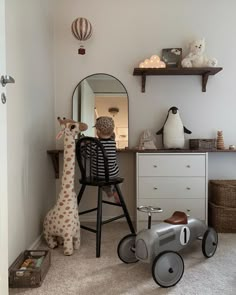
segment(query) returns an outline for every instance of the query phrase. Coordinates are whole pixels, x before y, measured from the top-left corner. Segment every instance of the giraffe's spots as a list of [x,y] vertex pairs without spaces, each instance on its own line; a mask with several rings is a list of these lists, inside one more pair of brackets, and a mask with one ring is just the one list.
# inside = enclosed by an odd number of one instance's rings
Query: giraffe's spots
[[66,173],[67,175],[71,174],[71,171],[67,171]]
[[71,220],[67,219],[66,218],[65,223],[67,223]]
[[68,205],[65,209],[65,210],[69,210],[70,208]]
[[68,198],[69,196],[69,194],[67,194],[63,197]]
[[67,183],[66,188],[69,188],[71,186],[68,184]]
[[68,237],[69,234],[67,233],[65,233],[65,237]]
[[73,146],[69,144],[68,146],[67,144],[67,148],[71,148]]
[[63,215],[59,215],[59,218],[62,219],[63,217]]
[[71,158],[66,158],[67,163],[68,162],[72,160]]
[[65,203],[61,202],[59,204],[60,206],[64,206],[62,205]]

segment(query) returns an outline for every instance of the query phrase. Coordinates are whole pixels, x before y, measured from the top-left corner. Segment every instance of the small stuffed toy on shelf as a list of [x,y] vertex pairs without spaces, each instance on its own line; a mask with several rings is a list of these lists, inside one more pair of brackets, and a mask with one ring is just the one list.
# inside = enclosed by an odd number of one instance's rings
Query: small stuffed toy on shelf
[[196,40],[191,42],[189,46],[190,50],[190,51],[187,56],[183,59],[181,63],[182,67],[186,68],[197,67],[216,67],[218,62],[217,61],[215,58],[210,58],[205,55],[205,39],[199,39],[201,40]]
[[158,135],[162,134],[162,140],[164,148],[171,149],[183,149],[185,145],[185,142],[184,133],[191,134],[192,132],[186,128],[183,124],[179,114],[179,111],[177,107],[173,106],[168,111],[168,113],[165,122],[163,126],[156,134]]
[[148,149],[155,149],[157,148],[155,143],[155,139],[154,136],[150,130],[147,129],[143,131],[140,136],[139,145],[139,149],[143,150]]

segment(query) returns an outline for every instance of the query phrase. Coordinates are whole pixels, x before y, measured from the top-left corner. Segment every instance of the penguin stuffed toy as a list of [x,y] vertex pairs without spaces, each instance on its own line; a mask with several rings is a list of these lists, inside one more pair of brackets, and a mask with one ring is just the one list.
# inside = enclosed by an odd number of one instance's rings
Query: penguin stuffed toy
[[184,133],[191,134],[192,132],[185,127],[182,122],[180,117],[178,108],[174,106],[168,110],[168,113],[164,124],[162,128],[157,132],[155,133],[158,135],[162,134],[162,140],[164,148],[171,149],[180,149],[184,148],[185,142]]

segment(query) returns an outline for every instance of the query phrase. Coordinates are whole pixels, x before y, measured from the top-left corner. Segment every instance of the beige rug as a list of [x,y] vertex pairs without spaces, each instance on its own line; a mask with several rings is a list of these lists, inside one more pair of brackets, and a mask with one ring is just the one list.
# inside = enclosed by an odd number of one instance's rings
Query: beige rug
[[[63,256],[62,247],[51,251],[52,257],[52,264],[46,277],[41,287],[33,289],[10,289],[9,295],[19,294],[24,295],[93,295],[124,295],[145,294],[206,295],[210,294],[236,295],[236,234],[219,234],[219,241],[218,248],[214,257],[206,260],[201,251],[201,241],[196,241],[192,247],[181,253],[185,264],[185,271],[183,277],[177,285],[171,288],[165,289],[161,288],[154,282],[151,272],[151,266],[140,262],[128,265],[121,262],[117,255],[117,245],[122,237],[128,233],[128,228],[126,224],[114,222],[103,226],[102,239],[102,256],[99,258],[95,258],[95,234],[83,230],[81,231],[82,239],[81,249],[76,251],[73,256],[67,257]],[[41,249],[45,249],[46,245],[42,245]]]

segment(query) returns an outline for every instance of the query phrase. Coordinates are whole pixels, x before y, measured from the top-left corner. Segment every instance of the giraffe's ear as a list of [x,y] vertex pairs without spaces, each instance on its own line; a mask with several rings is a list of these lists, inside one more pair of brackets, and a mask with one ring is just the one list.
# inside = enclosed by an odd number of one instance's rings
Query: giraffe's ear
[[63,131],[59,131],[59,132],[56,137],[56,140],[58,140],[62,137],[64,132]]

